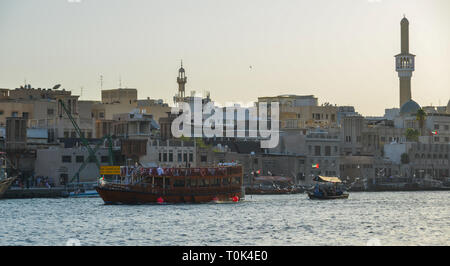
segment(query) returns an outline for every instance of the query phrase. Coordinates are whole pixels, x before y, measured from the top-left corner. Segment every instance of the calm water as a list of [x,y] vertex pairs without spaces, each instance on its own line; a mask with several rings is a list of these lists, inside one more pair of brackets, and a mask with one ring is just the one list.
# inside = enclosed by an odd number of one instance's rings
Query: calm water
[[450,245],[450,192],[382,192],[378,193],[351,193],[350,198],[346,200],[324,201],[314,201],[307,199],[307,194],[263,196],[248,196],[245,202],[235,204],[165,205],[119,206],[104,205],[100,198],[80,199],[44,199],[0,200],[0,245],[65,245],[69,239],[78,239],[82,245],[263,245],[365,245],[371,243],[385,245]]

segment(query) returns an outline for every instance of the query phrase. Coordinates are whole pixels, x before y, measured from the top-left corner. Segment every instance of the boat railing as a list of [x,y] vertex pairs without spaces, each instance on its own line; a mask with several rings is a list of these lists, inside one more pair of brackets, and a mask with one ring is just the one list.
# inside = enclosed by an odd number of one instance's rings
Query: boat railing
[[[213,167],[209,168],[205,167],[201,168],[164,168],[158,167],[145,168],[143,167],[131,170],[129,169],[128,171],[135,175],[142,177],[199,177],[215,177],[234,176],[242,174],[242,166],[234,166],[232,167]],[[127,176],[126,168],[121,168],[121,177]]]

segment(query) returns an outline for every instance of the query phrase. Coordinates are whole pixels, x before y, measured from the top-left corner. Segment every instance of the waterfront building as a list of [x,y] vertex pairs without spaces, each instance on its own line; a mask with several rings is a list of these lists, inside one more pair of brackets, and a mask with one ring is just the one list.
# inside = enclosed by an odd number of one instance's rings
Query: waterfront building
[[9,96],[3,89],[3,96],[0,100],[0,126],[5,125],[6,117],[22,117],[26,119],[28,128],[41,128],[48,129],[49,142],[54,142],[59,138],[76,137],[76,133],[71,123],[58,101],[62,100],[79,126],[82,133],[88,138],[93,137],[93,122],[91,117],[91,113],[88,107],[78,101],[79,96],[71,95],[71,92],[64,89],[60,90],[56,87],[53,89],[32,88],[30,84],[13,90],[9,90]]
[[341,134],[340,139],[342,140],[341,147],[341,155],[360,155],[362,150],[362,134],[363,130],[367,127],[367,123],[364,121],[364,117],[360,115],[351,115],[343,117],[341,124]]
[[[51,147],[47,149],[40,149],[36,151],[36,160],[34,172],[34,176],[40,176],[47,177],[57,186],[62,186],[71,182],[75,182],[78,181],[74,179],[75,175],[79,170],[82,164],[86,161],[88,162],[83,170],[79,172],[80,182],[93,182],[98,180],[100,173],[95,161],[90,156],[88,150],[78,142],[78,144],[66,147],[62,146]],[[100,165],[109,165],[109,148],[103,143],[96,153],[97,159],[100,163]],[[120,147],[114,147],[114,150],[118,150]]]
[[112,132],[114,136],[118,138],[129,139],[146,139],[150,137],[154,137],[157,133],[155,131],[159,129],[159,125],[157,123],[150,114],[143,113],[138,109],[136,109],[131,112],[122,114],[114,114],[112,126],[113,128]]
[[438,179],[442,181],[447,180],[450,176],[450,144],[433,144],[418,142],[407,142],[403,143],[398,143],[386,144],[384,148],[385,152],[384,157],[399,166],[400,171],[399,175],[406,177],[427,178]]
[[197,157],[196,142],[192,141],[172,140],[168,140],[164,141],[160,140],[148,140],[146,143],[146,154],[141,156],[138,161],[143,164],[153,164],[164,167],[198,167],[197,162]]
[[299,95],[279,95],[281,96],[267,97],[258,97],[257,107],[260,102],[266,102],[268,106],[273,102],[279,102],[280,113],[279,117],[280,121],[280,130],[298,129],[322,127],[322,128],[333,127],[337,127],[337,119],[338,107],[327,103],[320,106],[318,104],[318,99],[312,95],[301,96]]
[[156,100],[154,99],[150,99],[150,97],[146,98],[148,99],[141,100],[137,100],[137,107],[141,112],[145,112],[147,114],[152,115],[152,116],[155,121],[159,121],[160,118],[165,117],[167,116],[167,112],[171,112],[171,108],[161,99]]
[[[306,155],[308,161],[307,165],[305,174],[309,176],[319,175],[328,176],[340,176],[339,165],[340,153],[341,137],[338,130],[329,130],[327,131],[318,129],[308,132],[305,139]],[[315,165],[319,166],[317,168],[313,167]]]

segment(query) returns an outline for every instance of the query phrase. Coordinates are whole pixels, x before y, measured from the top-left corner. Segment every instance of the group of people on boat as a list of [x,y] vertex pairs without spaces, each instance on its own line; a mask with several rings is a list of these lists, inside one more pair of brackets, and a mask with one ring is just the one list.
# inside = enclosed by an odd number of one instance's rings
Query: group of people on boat
[[343,194],[345,192],[337,185],[322,185],[316,184],[314,187],[314,195],[317,196],[321,197],[324,196],[339,196]]

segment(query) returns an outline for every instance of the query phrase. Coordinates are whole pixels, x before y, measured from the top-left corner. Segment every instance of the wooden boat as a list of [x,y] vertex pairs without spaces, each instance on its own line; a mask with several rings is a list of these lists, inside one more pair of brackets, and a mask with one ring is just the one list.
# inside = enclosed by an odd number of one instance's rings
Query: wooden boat
[[348,193],[344,193],[340,195],[326,195],[320,196],[313,194],[315,193],[308,192],[308,195],[310,199],[326,200],[333,199],[346,199],[350,196],[349,195]]
[[8,178],[6,172],[7,165],[5,164],[9,161],[8,160],[6,156],[6,153],[2,152],[0,152],[0,197],[1,199],[5,192],[6,192],[16,179],[18,177],[13,176]]
[[8,178],[5,179],[1,180],[0,181],[0,199],[3,195],[9,188],[16,179],[16,177],[12,177]]
[[128,185],[126,180],[122,180],[118,183],[109,182],[102,180],[99,185],[95,188],[105,203],[106,204],[138,204],[161,203],[196,203],[219,202],[237,202],[244,198],[242,166],[223,166],[211,168],[145,168],[141,167],[134,170]]
[[310,199],[328,200],[337,199],[347,199],[349,196],[349,194],[345,192],[346,189],[341,180],[337,177],[331,177],[317,176],[312,180],[317,182],[313,190],[307,192]]

